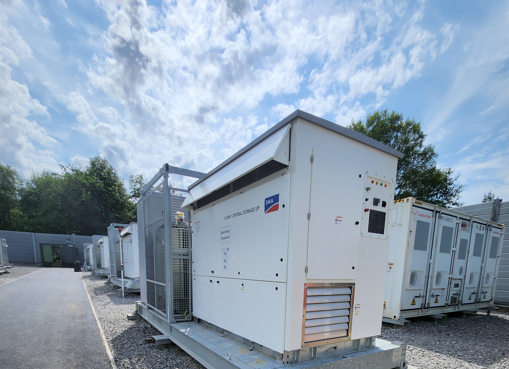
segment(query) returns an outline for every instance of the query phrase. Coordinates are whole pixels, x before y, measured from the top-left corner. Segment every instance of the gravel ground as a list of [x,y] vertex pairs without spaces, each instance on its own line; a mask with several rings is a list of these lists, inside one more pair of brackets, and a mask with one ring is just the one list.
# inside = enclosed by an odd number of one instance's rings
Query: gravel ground
[[475,369],[480,368],[500,369],[509,367],[509,313],[492,312],[491,317],[485,314],[469,315],[463,319],[461,314],[451,315],[447,318],[440,320],[435,324],[431,318],[421,318],[413,319],[411,324],[404,327],[383,324],[381,338],[391,341],[399,341],[407,343],[406,358],[409,364],[421,369],[448,368],[448,369],[463,368]]
[[136,320],[127,320],[127,315],[132,313],[135,309],[135,302],[140,300],[139,294],[126,294],[126,298],[122,298],[120,290],[116,287],[105,285],[106,279],[97,277],[90,272],[82,272],[82,276],[114,358],[118,368],[170,368],[174,369],[195,368],[204,368],[201,365],[176,345],[168,345],[156,347],[154,343],[146,343],[144,339],[162,334],[141,318]]
[[0,274],[0,285],[2,285],[24,276],[37,270],[42,268],[40,266],[31,264],[27,265],[21,264],[14,264],[13,268],[8,268],[8,273]]
[[[413,319],[411,324],[403,327],[383,324],[381,338],[391,341],[399,341],[407,344],[407,362],[419,369],[444,369],[469,368],[473,369],[484,368],[496,369],[509,368],[509,313],[496,312],[489,316],[485,314],[469,315],[465,318],[459,315],[440,320],[435,325],[434,320],[427,318]],[[156,347],[154,343],[146,343],[144,339],[161,334],[141,318],[133,321],[127,320],[126,316],[135,310],[135,301],[139,300],[139,294],[127,294],[125,299],[122,299],[120,290],[115,287],[105,285],[106,279],[94,276],[89,272],[82,272],[83,278],[118,368],[204,368],[176,345]]]

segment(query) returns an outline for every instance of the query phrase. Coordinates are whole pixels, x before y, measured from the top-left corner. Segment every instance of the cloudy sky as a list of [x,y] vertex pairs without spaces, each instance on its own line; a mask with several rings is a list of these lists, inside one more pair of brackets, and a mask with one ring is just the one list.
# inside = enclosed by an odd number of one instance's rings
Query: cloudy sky
[[88,158],[99,154],[107,158],[124,179],[139,172],[149,178],[165,163],[206,172],[298,108],[345,126],[378,109],[395,110],[421,123],[430,143],[436,146],[439,167],[453,167],[466,187],[461,198],[466,205],[480,202],[484,194],[491,190],[508,202],[509,196],[509,1],[478,2],[474,1],[299,1],[201,0],[195,1],[93,0],[0,0],[0,162],[13,166],[25,178],[44,169],[59,171],[59,164],[87,165]]

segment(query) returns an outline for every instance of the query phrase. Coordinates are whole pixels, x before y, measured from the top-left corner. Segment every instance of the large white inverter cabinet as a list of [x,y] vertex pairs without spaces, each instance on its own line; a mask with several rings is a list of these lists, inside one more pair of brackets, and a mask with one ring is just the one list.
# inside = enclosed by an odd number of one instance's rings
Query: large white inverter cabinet
[[398,157],[403,157],[400,153],[358,133],[303,112],[297,111],[190,186],[183,208],[191,210],[192,236],[192,276],[193,316],[280,354],[308,347],[327,346],[338,348],[337,342],[351,342],[380,334],[383,308],[386,270],[389,248],[390,224]]
[[492,306],[500,257],[501,243],[506,225],[485,220],[449,209],[421,202],[413,198],[407,198],[397,201],[394,205],[390,222],[392,230],[390,244],[390,250],[386,274],[386,287],[384,307],[384,320],[396,322],[410,317],[465,310],[473,310]]

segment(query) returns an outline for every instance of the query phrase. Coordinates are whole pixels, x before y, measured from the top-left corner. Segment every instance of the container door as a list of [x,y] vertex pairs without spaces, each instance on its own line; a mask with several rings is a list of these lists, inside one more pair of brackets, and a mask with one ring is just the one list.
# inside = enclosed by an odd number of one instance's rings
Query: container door
[[458,305],[461,300],[461,295],[467,263],[467,256],[470,238],[470,225],[468,221],[460,218],[457,234],[458,234],[453,253],[453,263],[451,281],[448,296],[449,305]]
[[488,234],[487,247],[485,252],[484,261],[484,267],[483,276],[481,280],[481,285],[479,297],[479,301],[483,302],[490,301],[494,292],[493,288],[495,277],[497,263],[500,246],[501,236],[501,230],[497,228],[492,228]]
[[481,270],[483,250],[485,244],[486,226],[478,223],[474,222],[472,228],[469,251],[468,253],[467,270],[465,275],[464,286],[462,297],[462,304],[476,303],[479,287],[479,281]]
[[327,280],[348,279],[355,279],[357,270],[358,250],[360,239],[360,226],[364,180],[363,176],[365,172],[359,163],[324,151],[313,149],[314,159],[312,165],[310,209],[308,248],[308,279],[323,279]]
[[430,267],[431,272],[428,279],[427,306],[431,308],[445,306],[447,302],[447,295],[449,284],[449,278],[451,270],[452,254],[452,250],[456,234],[456,221],[459,218],[445,214],[439,214],[436,220],[435,233],[432,257],[432,263]]
[[407,257],[407,264],[401,302],[401,310],[416,309],[420,309],[424,304],[428,265],[431,249],[433,225],[433,212],[429,210],[414,208],[411,219],[412,225],[409,236],[410,240],[410,251]]
[[43,262],[46,263],[52,263],[53,261],[52,245],[43,245]]

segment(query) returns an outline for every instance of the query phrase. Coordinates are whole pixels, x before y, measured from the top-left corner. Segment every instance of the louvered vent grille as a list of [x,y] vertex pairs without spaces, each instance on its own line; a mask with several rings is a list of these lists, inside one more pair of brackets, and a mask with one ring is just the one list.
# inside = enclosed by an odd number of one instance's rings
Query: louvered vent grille
[[305,290],[303,340],[303,346],[315,346],[321,344],[347,339],[351,334],[351,317],[354,292],[354,286],[343,284],[305,284]]

